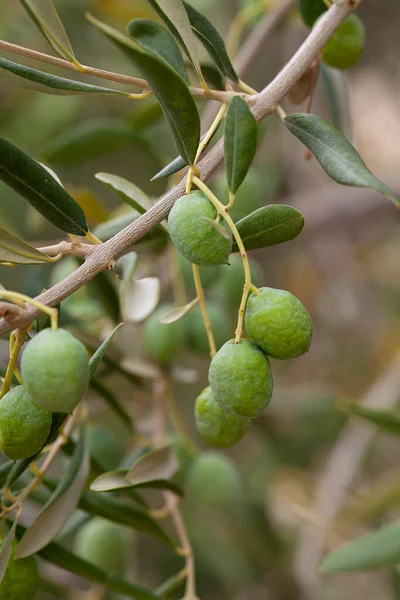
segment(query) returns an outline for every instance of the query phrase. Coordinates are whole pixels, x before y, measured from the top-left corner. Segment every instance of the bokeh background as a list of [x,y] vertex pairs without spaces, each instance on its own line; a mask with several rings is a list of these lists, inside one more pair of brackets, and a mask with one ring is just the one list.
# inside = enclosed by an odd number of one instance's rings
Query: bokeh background
[[[260,126],[260,144],[254,165],[238,201],[241,215],[270,202],[292,204],[304,214],[306,224],[300,236],[292,242],[252,253],[261,284],[288,290],[298,296],[312,315],[315,331],[310,353],[292,362],[273,361],[275,392],[271,406],[245,439],[229,452],[240,473],[240,494],[225,511],[207,507],[193,494],[188,493],[182,505],[197,558],[199,599],[206,600],[293,600],[301,598],[324,600],[388,600],[400,598],[397,572],[382,571],[320,578],[315,562],[320,545],[323,553],[396,516],[400,505],[399,442],[390,436],[371,431],[371,438],[364,442],[364,425],[354,425],[345,408],[347,401],[371,401],[377,409],[389,402],[394,409],[400,397],[399,380],[388,389],[377,386],[391,377],[400,344],[400,308],[399,215],[388,201],[369,191],[346,188],[332,184],[315,160],[306,160],[304,147],[287,132],[273,115]],[[123,211],[120,200],[93,176],[101,170],[128,178],[156,200],[177,178],[150,183],[151,177],[176,155],[171,136],[153,99],[136,103],[120,98],[46,95],[0,83],[0,134],[54,169],[73,196],[84,206],[92,230]],[[334,122],[352,141],[374,173],[400,194],[400,69],[399,4],[396,0],[364,1],[359,11],[367,30],[367,50],[358,66],[345,74],[326,69],[321,74],[312,110]],[[145,0],[55,0],[77,56],[84,64],[135,75],[128,61],[83,18],[86,10],[122,29],[132,17],[156,17]],[[61,319],[93,347],[118,317],[118,281],[104,275],[65,303]],[[308,34],[295,10],[250,69],[246,81],[259,91],[270,81]],[[0,226],[38,246],[58,241],[60,233],[2,183],[0,187]],[[137,534],[127,565],[127,574],[142,583],[155,586],[182,567],[182,561],[152,539]],[[188,349],[174,364],[174,390],[185,424],[197,444],[207,450],[194,430],[193,401],[206,383],[208,359]],[[0,281],[5,287],[35,296],[77,265],[66,261],[57,266],[0,267]],[[151,424],[149,385],[142,390],[108,367],[102,378],[130,413],[140,436],[149,435]],[[45,52],[51,52],[18,3],[5,0],[0,5],[0,38]],[[168,249],[155,243],[138,245],[139,275],[161,277],[163,302],[173,300]],[[116,337],[115,356],[133,373],[149,377],[148,362],[142,349],[141,325],[127,324]],[[97,391],[91,390],[88,404],[91,422],[106,429],[130,451],[135,445]],[[40,591],[39,600],[59,597],[80,598],[88,589],[85,582],[44,564],[43,576],[62,587]],[[233,0],[192,0],[192,4],[204,12],[226,36],[236,13],[245,5]],[[234,303],[216,283],[206,291],[210,301],[221,305],[234,330]],[[354,475],[343,489],[341,469],[355,462]],[[243,30],[241,41],[257,26],[257,17]],[[221,172],[213,178],[212,187],[221,191]],[[1,362],[6,362],[7,343],[0,342]],[[72,74],[49,67],[49,71],[68,77]],[[339,499],[337,509],[329,516],[337,492]],[[304,110],[286,103],[287,112]],[[156,506],[159,500],[155,493],[149,498]]]

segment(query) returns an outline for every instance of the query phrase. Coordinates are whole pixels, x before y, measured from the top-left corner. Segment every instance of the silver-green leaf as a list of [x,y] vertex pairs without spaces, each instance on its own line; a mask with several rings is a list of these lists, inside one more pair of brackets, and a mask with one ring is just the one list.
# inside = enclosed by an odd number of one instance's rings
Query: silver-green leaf
[[228,187],[231,193],[234,195],[244,180],[254,158],[257,147],[257,124],[254,116],[245,101],[240,96],[235,96],[230,103],[227,113],[225,123],[224,145],[225,149],[225,165]]
[[107,337],[97,349],[91,357],[89,363],[90,377],[93,377],[110,343],[118,331],[118,330],[125,324],[121,323],[114,328],[114,329]]
[[119,176],[107,173],[98,173],[94,176],[115,193],[125,202],[140,213],[143,214],[153,206],[153,204],[146,194],[137,186],[126,179]]
[[284,120],[286,127],[294,135],[310,150],[329,176],[338,183],[345,185],[372,189],[377,191],[397,205],[399,201],[391,189],[373,175],[363,161],[360,155],[346,138],[331,124],[324,119],[315,115],[298,113],[287,116]]
[[5,262],[21,264],[36,264],[46,262],[51,262],[52,259],[42,252],[33,247],[1,228],[0,229],[0,263]]

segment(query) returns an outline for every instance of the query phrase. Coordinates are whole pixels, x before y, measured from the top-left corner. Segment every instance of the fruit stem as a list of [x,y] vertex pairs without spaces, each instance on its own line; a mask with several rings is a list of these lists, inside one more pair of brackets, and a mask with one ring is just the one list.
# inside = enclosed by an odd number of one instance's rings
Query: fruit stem
[[283,122],[287,115],[286,114],[282,107],[279,105],[277,105],[275,111],[276,109],[276,112]]
[[21,348],[24,342],[26,330],[17,330],[16,332],[12,332],[10,339],[10,357],[6,373],[0,393],[0,399],[10,390],[14,373],[16,369],[19,355]]
[[229,214],[226,206],[220,202],[216,196],[212,192],[199,178],[193,176],[193,183],[205,194],[221,216],[224,218],[232,232],[239,249],[242,258],[245,276],[245,281],[242,298],[239,310],[237,326],[235,333],[235,343],[239,343],[243,333],[244,314],[248,296],[255,286],[252,285],[250,267],[246,251],[243,242],[234,222]]
[[255,89],[250,86],[245,82],[241,80],[239,82],[239,88],[246,93],[250,94],[251,95],[257,95],[258,93]]
[[198,265],[192,264],[193,274],[195,286],[196,291],[200,306],[205,327],[209,345],[210,349],[210,355],[212,359],[215,356],[216,352],[216,347],[213,333],[207,310],[204,292],[201,281]]
[[23,294],[16,292],[5,290],[0,290],[0,296],[3,298],[9,299],[13,301],[18,305],[24,307],[22,303],[27,303],[37,308],[46,314],[50,317],[52,331],[56,331],[58,328],[58,309],[50,307],[42,303]]

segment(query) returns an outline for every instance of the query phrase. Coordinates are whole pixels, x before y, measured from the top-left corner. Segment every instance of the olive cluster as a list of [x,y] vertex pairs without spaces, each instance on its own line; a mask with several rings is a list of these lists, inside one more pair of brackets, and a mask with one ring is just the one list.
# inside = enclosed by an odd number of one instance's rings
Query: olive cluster
[[[298,357],[309,350],[312,337],[312,322],[308,313],[299,300],[287,291],[263,287],[253,291],[248,299],[245,315],[245,324],[249,339],[232,339],[224,343],[212,360],[209,371],[209,387],[205,388],[196,400],[195,411],[196,423],[199,433],[208,444],[217,448],[226,448],[240,440],[249,430],[252,419],[257,419],[270,402],[273,390],[273,380],[269,358],[286,359]],[[232,235],[225,223],[219,223],[219,228],[215,227],[217,211],[206,195],[199,191],[195,191],[177,200],[169,216],[169,229],[173,243],[187,261],[203,267],[214,267],[227,264],[232,250]],[[147,323],[145,333],[146,348],[152,357],[162,361],[169,360],[181,352],[185,332],[181,320],[163,327],[158,318],[161,311],[166,311],[163,306]],[[219,346],[222,321],[210,311],[211,321]],[[205,341],[204,325],[199,311],[188,315],[183,321],[189,318],[196,319]],[[238,286],[239,300],[242,293],[242,286]],[[196,334],[196,327],[191,326],[191,332]],[[221,226],[226,228],[226,234],[220,230]],[[174,352],[170,352],[173,343]]]
[[49,435],[52,421],[52,413],[71,413],[87,391],[89,379],[89,358],[87,350],[82,343],[66,330],[60,329],[56,331],[44,329],[28,343],[21,360],[21,375],[24,383],[11,389],[0,401],[0,448],[9,458],[16,460],[33,456],[43,448]]

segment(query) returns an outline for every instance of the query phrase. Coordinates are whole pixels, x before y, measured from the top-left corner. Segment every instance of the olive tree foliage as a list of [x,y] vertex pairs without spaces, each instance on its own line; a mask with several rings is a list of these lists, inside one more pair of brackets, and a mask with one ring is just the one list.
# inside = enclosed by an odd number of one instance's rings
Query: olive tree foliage
[[[0,408],[0,445],[8,460],[1,465],[2,517],[9,527],[0,550],[0,589],[7,591],[7,574],[21,560],[36,555],[107,589],[141,600],[167,598],[182,586],[186,600],[196,600],[195,559],[179,508],[186,482],[178,456],[183,453],[196,465],[188,481],[204,501],[223,506],[235,496],[235,467],[219,452],[204,457],[188,434],[173,400],[171,376],[176,358],[182,355],[188,337],[193,351],[210,356],[209,386],[195,400],[194,419],[203,442],[222,450],[242,439],[273,397],[273,377],[269,358],[292,359],[310,350],[313,323],[305,307],[289,292],[263,287],[249,253],[253,250],[287,242],[301,234],[305,217],[292,206],[271,203],[250,211],[239,194],[251,177],[260,121],[277,115],[285,129],[304,144],[332,180],[342,185],[371,188],[398,205],[396,195],[368,169],[355,148],[334,125],[311,112],[311,101],[323,62],[336,69],[348,69],[358,62],[365,44],[364,26],[354,12],[362,0],[281,0],[255,29],[234,61],[220,34],[208,18],[184,0],[148,0],[159,20],[134,19],[123,33],[90,13],[85,15],[95,29],[128,58],[140,78],[83,65],[76,56],[52,0],[20,0],[24,8],[53,50],[49,55],[1,40],[0,77],[4,82],[51,94],[84,94],[117,95],[121,102],[144,102],[154,95],[176,146],[177,157],[154,175],[153,180],[182,175],[181,181],[158,200],[150,199],[135,183],[104,171],[95,176],[127,205],[124,212],[91,231],[84,211],[50,167],[52,157],[29,157],[9,139],[0,139],[0,178],[61,232],[58,244],[37,248],[2,228],[0,232],[0,262],[6,266],[44,264],[60,266],[58,281],[36,298],[1,288],[0,335],[10,335],[10,359],[3,372]],[[99,376],[103,368],[121,373],[133,386],[143,387],[154,402],[154,421],[149,439],[134,438],[134,452],[111,461],[112,449],[101,457],[90,438],[85,397],[88,387],[102,397],[133,437],[131,413]],[[133,528],[161,541],[183,557],[185,568],[153,591],[122,577],[121,563],[129,545],[125,532]],[[310,30],[304,43],[267,87],[256,91],[243,80],[246,71],[273,31],[295,9]],[[397,524],[328,557],[323,566],[326,572],[375,568],[398,562],[400,549]],[[84,302],[70,297],[87,284],[95,285],[96,299],[107,307],[107,328],[102,329],[98,348],[59,327],[60,312],[71,321],[84,315]],[[113,345],[123,323],[144,323],[142,339],[148,362],[140,365],[114,353]],[[175,301],[167,304],[160,296],[160,280],[140,268],[154,250],[171,264]],[[234,330],[204,291],[225,276],[223,288],[236,305],[237,323]],[[140,492],[151,488],[163,497],[176,534],[165,528]],[[220,107],[202,130],[197,99],[215,100]],[[225,170],[224,193],[214,194],[206,182],[224,160]],[[41,508],[28,528],[19,523],[26,502],[34,498]],[[67,467],[59,481],[51,478],[48,471],[60,454],[65,454]],[[392,416],[360,414],[398,433],[399,425]],[[227,485],[211,497],[203,483],[209,475]],[[305,112],[286,114],[281,105],[286,98],[292,104],[307,104]],[[63,545],[63,536],[82,528],[74,551]],[[47,72],[47,64],[74,72],[68,77]],[[19,63],[19,55],[35,60],[35,67]],[[209,56],[207,65],[199,60],[200,44]],[[33,572],[30,586],[34,591],[38,578]],[[80,74],[91,76],[91,83],[81,82]]]

